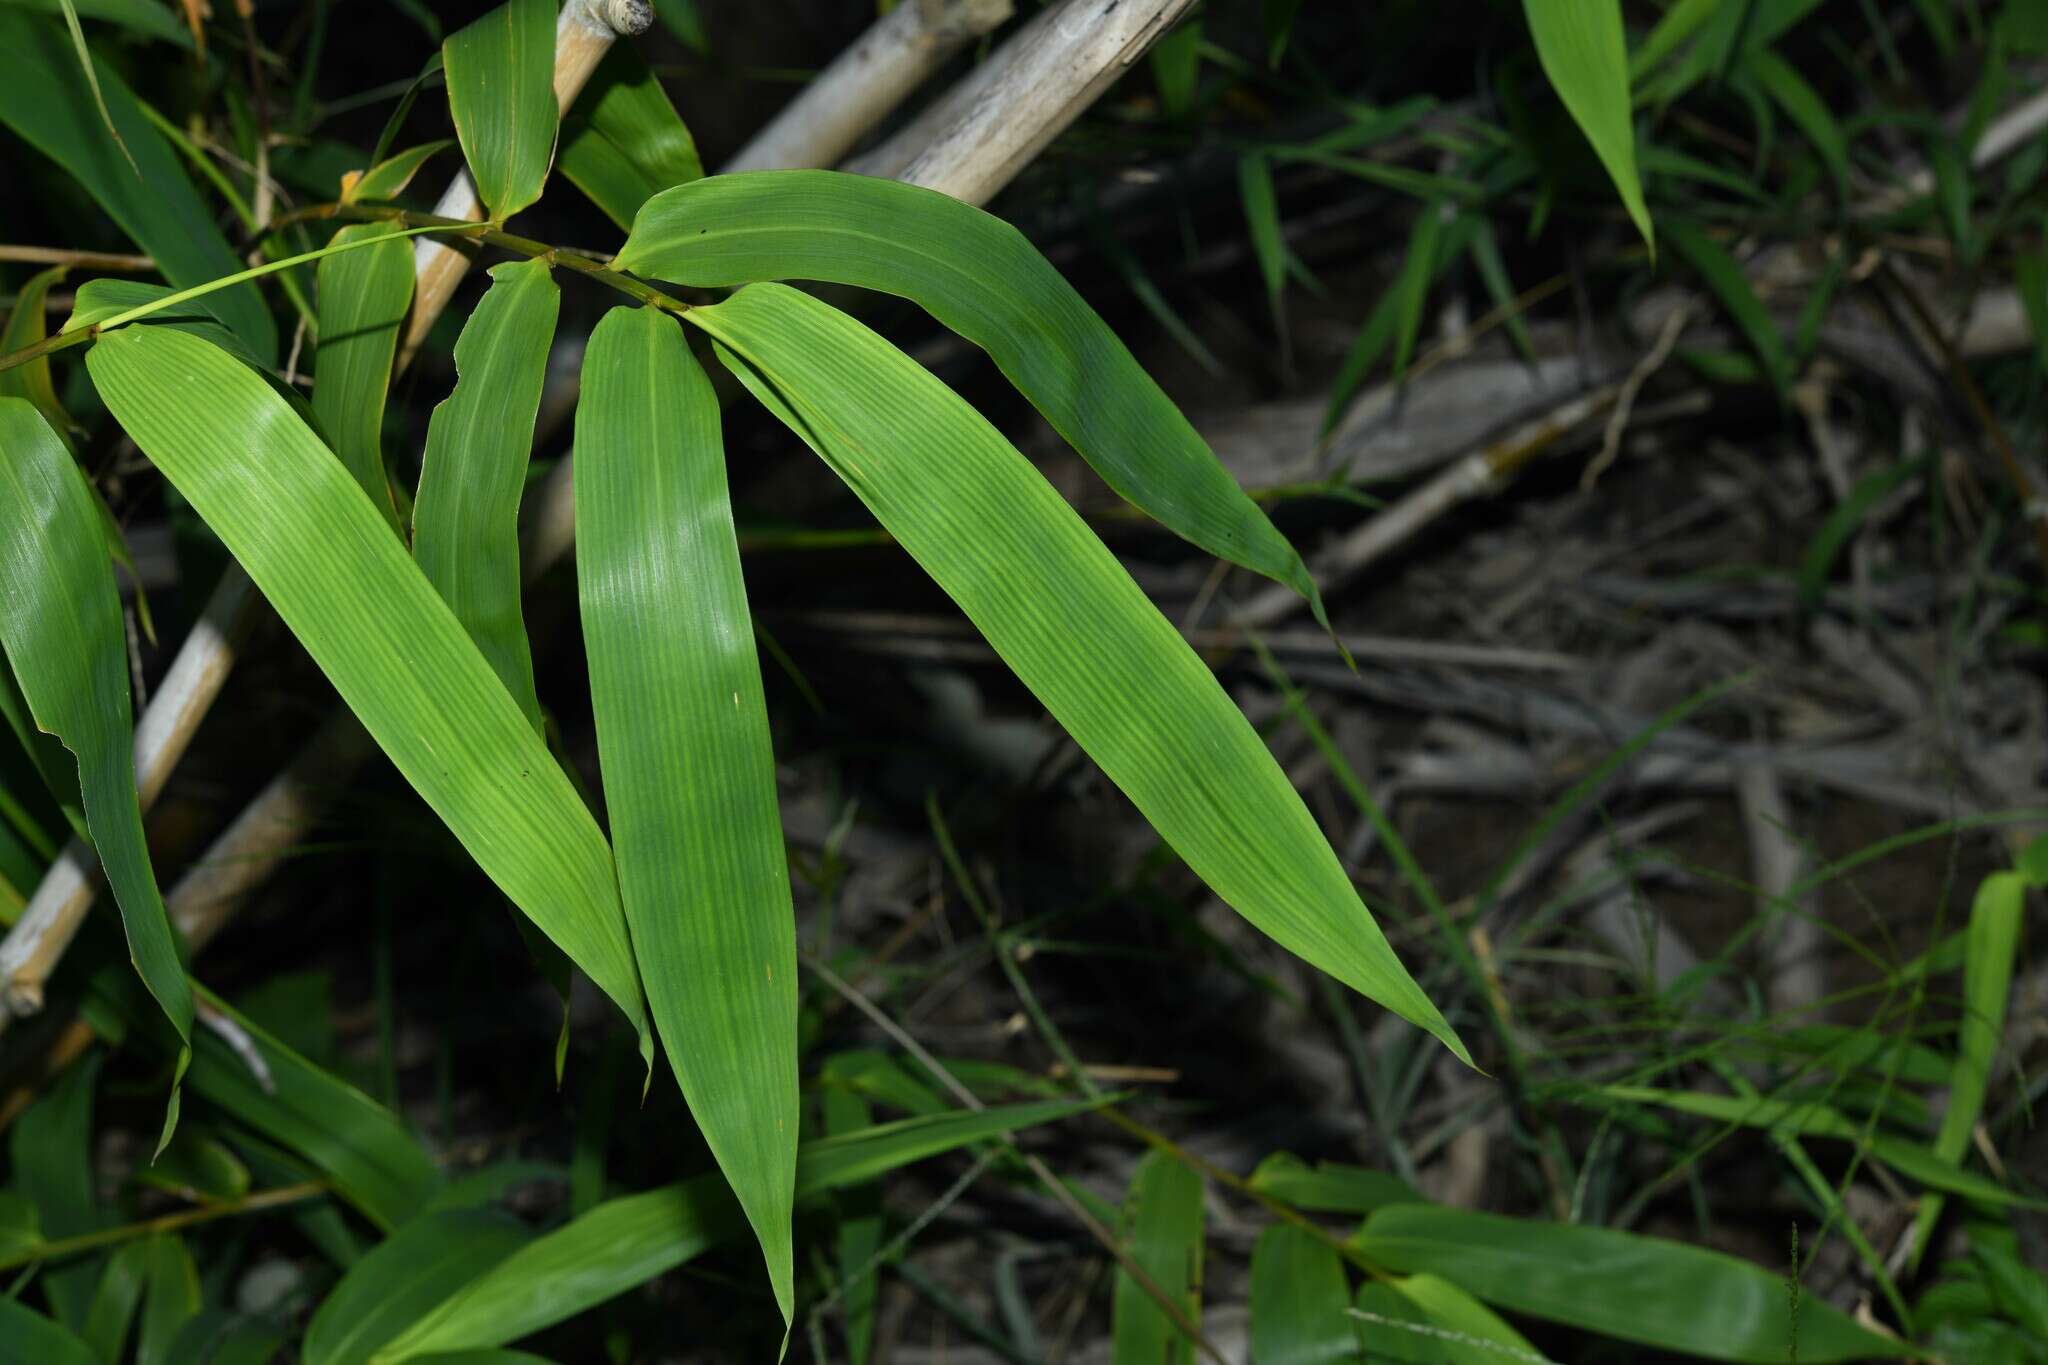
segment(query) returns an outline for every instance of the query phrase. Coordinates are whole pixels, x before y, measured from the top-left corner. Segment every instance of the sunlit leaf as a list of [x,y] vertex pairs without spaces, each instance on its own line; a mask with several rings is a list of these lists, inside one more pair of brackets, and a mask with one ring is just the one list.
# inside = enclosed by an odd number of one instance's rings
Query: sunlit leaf
[[1619,0],[1525,0],[1525,9],[1540,62],[1553,87],[1605,166],[1628,212],[1646,242],[1654,249],[1654,233],[1636,168],[1628,56],[1625,47]]
[[908,298],[990,354],[1006,376],[1117,493],[1202,549],[1294,587],[1322,610],[1304,563],[1109,328],[1020,232],[1001,220],[942,194],[890,181],[819,171],[763,171],[713,177],[665,192],[644,206],[616,263],[622,269],[697,286],[725,286],[765,280],[814,279],[858,286]]
[[[395,238],[323,258],[317,265],[319,341],[311,406],[332,449],[382,515],[396,528],[399,519],[382,452],[381,429],[398,337],[413,295],[414,255],[411,242]],[[335,235],[336,243],[390,237],[394,225],[372,223],[346,226]]]
[[303,1350],[304,1365],[364,1365],[383,1346],[423,1314],[530,1242],[533,1235],[517,1220],[496,1210],[464,1209],[427,1214],[413,1220],[364,1256],[322,1301],[307,1328]]
[[725,347],[737,376],[821,455],[963,611],[1032,691],[1212,890],[1283,946],[1434,1034],[1463,1058],[1463,1045],[1391,950],[1309,812],[1265,746],[1209,670],[1074,511],[989,423],[936,378],[854,319],[792,288],[771,284],[746,287],[723,303],[686,314]]
[[590,335],[576,420],[578,589],[604,789],[626,914],[657,1028],[693,1115],[757,1233],[785,1322],[793,1315],[792,1184],[798,1134],[795,922],[763,690],[728,499],[717,400],[674,318],[653,309],[618,308],[607,314]]
[[653,72],[630,44],[616,43],[600,63],[563,130],[559,169],[621,227],[628,227],[644,202],[660,191],[701,178],[705,174],[693,139]]

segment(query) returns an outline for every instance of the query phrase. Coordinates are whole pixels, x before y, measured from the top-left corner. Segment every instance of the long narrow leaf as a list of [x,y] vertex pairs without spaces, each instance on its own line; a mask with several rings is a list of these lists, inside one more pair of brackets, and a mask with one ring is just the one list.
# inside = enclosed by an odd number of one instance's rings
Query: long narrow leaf
[[785,1323],[793,1314],[792,1185],[798,1130],[796,953],[788,863],[781,833],[771,738],[727,492],[717,399],[675,320],[654,309],[618,308],[602,319],[590,337],[576,422],[578,581],[599,751],[625,909],[654,1018],[691,1111],[756,1231]]
[[1654,252],[1655,238],[1636,167],[1634,130],[1631,115],[1629,64],[1624,39],[1619,0],[1525,0],[1525,9],[1543,71],[1608,172],[1632,220]]
[[[61,265],[39,272],[23,284],[16,293],[14,305],[0,334],[0,354],[9,354],[43,340],[47,334],[46,306],[49,288],[65,279],[69,268]],[[29,399],[53,427],[60,431],[73,424],[55,394],[49,357],[45,355],[0,373],[0,396],[14,396]]]
[[[93,1108],[103,1055],[90,1054],[20,1116],[9,1136],[15,1187],[32,1201],[41,1238],[55,1240],[95,1231],[101,1224],[92,1168],[95,1139]],[[41,1276],[41,1290],[58,1321],[83,1331],[89,1324],[97,1267],[88,1259],[82,1263],[52,1267]]]
[[[1204,1226],[1203,1185],[1201,1174],[1166,1152],[1154,1150],[1139,1163],[1123,1208],[1130,1255],[1158,1286],[1198,1322]],[[1113,1293],[1114,1365],[1180,1365],[1193,1359],[1193,1345],[1133,1276],[1119,1269]]]
[[1783,396],[1789,389],[1793,365],[1776,324],[1737,263],[1721,245],[1697,226],[1681,222],[1667,223],[1667,239],[1678,254],[1699,273],[1754,350],[1774,388]]
[[374,244],[324,257],[317,265],[316,286],[319,334],[312,405],[321,429],[339,459],[395,530],[399,518],[382,453],[381,428],[399,332],[414,293],[414,254],[410,243],[393,236],[392,224],[370,223],[343,227],[335,236],[336,243],[378,239]]
[[1428,1205],[1396,1205],[1376,1212],[1355,1239],[1361,1250],[1376,1263],[1396,1271],[1433,1273],[1490,1304],[1612,1337],[1689,1355],[1770,1365],[1894,1358],[1906,1352],[1903,1344],[1869,1331],[1824,1302],[1791,1293],[1782,1274],[1716,1251],[1604,1228],[1555,1224]]
[[391,1339],[431,1309],[532,1241],[532,1234],[516,1219],[494,1210],[464,1209],[431,1213],[412,1221],[363,1257],[323,1300],[308,1325],[303,1350],[304,1365],[362,1365]]
[[453,352],[459,377],[451,395],[433,410],[414,515],[414,557],[538,733],[542,724],[522,611],[517,518],[559,305],[559,292],[545,260],[500,264],[490,271],[493,283],[464,327]]
[[1315,586],[1299,556],[1244,492],[1112,331],[1021,233],[1002,220],[936,192],[883,180],[819,171],[768,171],[716,176],[661,193],[644,205],[615,264],[620,268],[696,286],[728,286],[768,280],[813,279],[858,286],[908,298],[990,354],[1005,375],[1116,492],[1178,534],[1211,553],[1292,586],[1322,613]]
[[1260,1235],[1252,1256],[1250,1300],[1250,1344],[1253,1365],[1316,1365],[1354,1359],[1359,1349],[1358,1334],[1349,1311],[1350,1295],[1339,1254],[1330,1243],[1293,1224],[1271,1225]]
[[462,148],[482,199],[495,221],[503,221],[539,198],[557,139],[558,107],[552,84],[557,14],[553,0],[508,0],[445,40],[443,50],[449,106]]
[[[492,1346],[516,1340],[621,1294],[721,1243],[746,1234],[746,1219],[721,1175],[712,1172],[684,1182],[612,1200],[527,1245],[423,1317],[373,1357],[381,1365],[432,1353]],[[799,1198],[866,1181],[895,1168],[990,1137],[1057,1120],[1094,1107],[1092,1102],[1054,1101],[914,1118],[805,1144],[797,1156],[796,1189]]]
[[791,288],[767,283],[743,289],[725,302],[686,314],[734,355],[734,372],[814,448],[957,603],[1022,680],[1210,887],[1280,944],[1437,1036],[1462,1058],[1464,1046],[1395,956],[1313,819],[1270,753],[1211,673],[1074,511],[988,422],[928,372],[852,318]]
[[176,1128],[179,1080],[190,1057],[193,1005],[144,839],[133,761],[133,716],[119,600],[100,516],[89,488],[68,450],[28,399],[0,397],[0,579],[10,585],[0,597],[0,640],[37,726],[57,736],[76,758],[86,825],[121,912],[131,962],[177,1033],[181,1042],[159,1149]]
[[87,356],[91,377],[117,420],[219,535],[402,773],[507,895],[613,999],[635,1027],[651,1062],[651,1039],[607,845],[583,802],[460,625],[342,466],[263,380],[202,340],[168,329],[130,326],[99,338]]
[[704,172],[693,138],[651,70],[631,44],[615,44],[593,74],[577,107],[577,114],[565,123],[559,160],[562,172],[622,227],[629,227],[641,206],[659,191],[702,178]]
[[[0,4],[0,120],[77,179],[124,232],[149,253],[164,276],[175,285],[190,286],[234,273],[242,267],[170,148],[139,110],[134,96],[111,66],[100,67],[101,84],[111,117],[135,163],[132,167],[101,123],[61,24],[10,6]],[[254,286],[243,283],[209,298],[207,305],[257,354],[267,360],[276,352],[276,329]]]

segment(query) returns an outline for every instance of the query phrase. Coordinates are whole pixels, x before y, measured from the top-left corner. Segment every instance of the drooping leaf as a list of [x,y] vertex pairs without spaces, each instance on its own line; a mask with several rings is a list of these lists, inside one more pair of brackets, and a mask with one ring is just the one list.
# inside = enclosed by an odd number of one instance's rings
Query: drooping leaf
[[[15,1187],[33,1202],[40,1237],[45,1240],[62,1239],[94,1231],[101,1225],[91,1164],[94,1148],[93,1101],[104,1054],[96,1052],[83,1059],[20,1116],[9,1135]],[[80,1263],[50,1267],[39,1279],[55,1319],[82,1331],[90,1324],[88,1309],[94,1294],[96,1267],[90,1259]]]
[[502,221],[533,203],[541,194],[556,143],[558,110],[552,83],[557,15],[554,0],[510,0],[444,40],[443,51],[449,106],[467,163],[493,220]]
[[[380,1351],[379,1362],[395,1362],[437,1352],[493,1346],[519,1339],[623,1293],[721,1243],[746,1235],[747,1221],[724,1179],[715,1171],[681,1183],[611,1200],[527,1245],[424,1316]],[[1060,1119],[1094,1107],[1092,1102],[1056,1101],[913,1118],[805,1144],[798,1155],[796,1189],[800,1198],[867,1181],[892,1169],[992,1136]]]
[[[135,98],[116,71],[102,64],[101,84],[113,122],[136,165],[132,166],[102,125],[61,25],[17,8],[0,5],[0,120],[77,179],[123,231],[148,253],[170,283],[184,288],[236,273],[242,267],[170,148],[137,108]],[[276,329],[253,284],[240,284],[208,297],[207,305],[258,355],[267,359],[276,352]]]
[[0,1297],[0,1365],[100,1365],[91,1350],[72,1332],[52,1319],[36,1312],[18,1299]]
[[0,597],[0,640],[37,726],[57,736],[76,759],[86,825],[121,912],[131,962],[182,1041],[159,1146],[176,1130],[179,1080],[189,1059],[193,1004],[144,840],[133,761],[133,715],[120,607],[100,514],[73,457],[34,406],[26,398],[0,397],[0,577],[11,585]]
[[[160,303],[176,292],[168,286],[115,278],[102,278],[85,281],[74,294],[73,309],[62,330],[70,333],[138,308]],[[202,337],[256,370],[266,369],[262,361],[196,300],[164,307],[150,315],[149,325],[175,328]]]
[[1300,558],[1098,315],[1015,227],[947,196],[895,182],[823,171],[766,171],[716,176],[661,193],[644,205],[615,264],[622,269],[692,285],[725,286],[768,280],[813,279],[853,285],[905,297],[990,354],[1006,376],[1116,492],[1176,533],[1211,553],[1292,586],[1321,611],[1313,582]]
[[[1203,1179],[1197,1171],[1165,1152],[1153,1150],[1139,1162],[1123,1207],[1127,1252],[1161,1290],[1182,1307],[1190,1321],[1198,1322],[1204,1236]],[[1113,1292],[1113,1358],[1116,1365],[1181,1365],[1193,1359],[1193,1344],[1128,1271],[1118,1269]]]
[[[131,437],[219,535],[393,762],[498,885],[627,1014],[651,1060],[651,1039],[607,845],[580,797],[453,615],[340,463],[262,380],[203,341],[169,329],[130,326],[101,337],[88,353],[88,368],[104,401]],[[239,433],[232,443],[217,439],[223,429]]]
[[1777,326],[1737,263],[1721,245],[1700,228],[1688,222],[1668,222],[1665,234],[1674,251],[1697,271],[1752,348],[1774,388],[1783,396],[1788,392],[1792,374],[1791,360]]
[[[47,334],[46,304],[49,288],[65,279],[69,268],[60,265],[38,272],[20,287],[0,335],[0,355],[12,353],[44,340]],[[48,355],[0,372],[0,396],[17,396],[33,403],[53,429],[60,431],[75,425],[57,398]]]
[[717,399],[674,319],[654,309],[617,308],[599,322],[588,343],[576,425],[578,588],[603,782],[627,919],[656,1024],[692,1113],[757,1234],[785,1323],[793,1314],[792,1184],[798,1132],[796,947],[788,865],[781,830],[765,701],[727,493]]
[[702,178],[704,171],[693,138],[656,77],[631,44],[616,43],[599,64],[571,116],[564,124],[560,157],[560,170],[622,228],[628,228],[642,205],[659,191]]
[[[1967,1152],[1987,1095],[2004,1028],[2014,962],[2024,915],[2027,881],[2019,872],[1996,872],[1985,878],[1978,888],[1966,933],[1963,978],[1963,1013],[1958,1025],[1956,1056],[1941,1125],[1933,1145],[1933,1155],[1941,1161],[1958,1167]],[[1937,1196],[1924,1200],[1917,1214],[1914,1241],[1917,1256],[1942,1214],[1942,1203]]]
[[686,314],[728,350],[737,376],[823,457],[930,575],[948,592],[1009,665],[1195,871],[1229,904],[1291,951],[1434,1034],[1462,1058],[1464,1047],[1391,950],[1308,811],[1267,749],[1210,672],[1091,531],[1033,467],[975,411],[933,376],[857,321],[793,289],[770,284],[745,288],[723,303]]
[[1358,1333],[1348,1311],[1351,1301],[1340,1255],[1332,1245],[1302,1228],[1284,1223],[1266,1227],[1254,1248],[1251,1271],[1250,1328],[1252,1365],[1312,1365],[1353,1359],[1359,1351]]
[[1717,1251],[1600,1227],[1563,1225],[1429,1205],[1390,1205],[1371,1216],[1356,1241],[1372,1261],[1396,1271],[1435,1274],[1489,1304],[1615,1338],[1689,1355],[1769,1365],[1790,1361],[1796,1332],[1797,1360],[1812,1365],[1827,1362],[1894,1358],[1906,1352],[1903,1344],[1867,1330],[1826,1303],[1801,1293],[1795,1310],[1784,1274]]
[[432,413],[414,515],[414,557],[538,734],[542,723],[522,609],[517,518],[559,306],[559,291],[544,259],[499,264],[490,271],[493,283],[465,325],[453,351],[459,377],[453,391]]
[[517,1219],[493,1210],[465,1209],[428,1213],[407,1224],[357,1262],[321,1303],[308,1325],[303,1350],[304,1365],[364,1365],[389,1341],[425,1313],[531,1241],[533,1236]]
[[334,235],[337,242],[384,238],[389,240],[322,258],[316,267],[319,340],[311,404],[320,428],[336,455],[394,530],[400,522],[381,447],[381,427],[399,334],[413,296],[415,256],[410,242],[391,236],[396,226],[385,222],[346,226]]
[[1624,39],[1619,0],[1525,0],[1525,10],[1543,71],[1608,172],[1630,217],[1654,252],[1655,238],[1636,167],[1631,109],[1629,65]]

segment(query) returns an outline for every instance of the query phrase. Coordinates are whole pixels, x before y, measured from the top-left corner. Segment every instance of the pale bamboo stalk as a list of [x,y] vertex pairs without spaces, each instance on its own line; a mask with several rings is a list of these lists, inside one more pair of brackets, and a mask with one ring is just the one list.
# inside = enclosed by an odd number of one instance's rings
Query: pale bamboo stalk
[[[194,936],[211,934],[235,914],[246,895],[268,877],[317,821],[327,793],[345,787],[372,749],[352,716],[343,708],[213,843],[166,898],[175,924]],[[522,570],[529,583],[543,575],[571,551],[574,535],[573,462],[564,458],[529,500],[522,540]],[[965,156],[952,163],[963,166],[959,181],[943,180],[929,187],[964,198],[992,196],[1002,185],[967,173]],[[1120,60],[1127,42],[1093,47],[1099,59],[1112,64]],[[1105,83],[1083,81],[1080,86],[1091,101]],[[1019,100],[1031,99],[1030,92],[1005,84]],[[1062,127],[1081,111],[1075,108],[1061,122]]]
[[999,27],[1012,14],[1012,0],[918,0],[900,4],[882,17],[737,152],[723,168],[726,172],[830,166],[965,44]]
[[[562,9],[558,21],[553,82],[559,113],[565,116],[595,68],[617,37],[638,35],[652,24],[653,12],[646,0],[573,0]],[[416,287],[413,312],[399,351],[398,367],[402,369],[414,355],[469,268],[470,257],[461,250],[424,236],[415,242]],[[465,166],[454,176],[433,210],[437,216],[479,222],[486,216],[473,179]]]
[[[240,566],[229,566],[135,729],[135,765],[140,803],[145,811],[152,805],[220,691],[259,599]],[[40,1010],[46,983],[75,936],[98,886],[99,864],[86,842],[74,838],[63,850],[0,945],[0,1029],[12,1017]],[[558,24],[555,81],[558,102],[567,109],[618,32],[643,32],[653,17],[645,0],[575,0],[565,8]],[[416,253],[417,284],[410,336],[422,336],[445,305],[468,260],[452,252],[456,266]],[[469,178],[466,170],[459,173],[442,202],[449,205]],[[412,355],[409,345],[396,362],[401,369]]]

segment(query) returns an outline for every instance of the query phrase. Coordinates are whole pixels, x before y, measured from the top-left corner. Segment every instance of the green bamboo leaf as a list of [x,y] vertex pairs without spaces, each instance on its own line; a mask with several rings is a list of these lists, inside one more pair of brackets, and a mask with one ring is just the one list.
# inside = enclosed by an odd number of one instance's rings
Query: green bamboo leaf
[[727,286],[767,280],[812,279],[858,286],[905,297],[990,354],[1006,376],[1117,493],[1187,540],[1216,555],[1296,588],[1324,620],[1315,586],[1301,560],[1109,328],[1020,232],[1005,222],[942,194],[890,181],[819,171],[768,171],[716,176],[661,193],[644,205],[615,266],[695,286]]
[[1163,111],[1170,118],[1180,118],[1192,109],[1198,88],[1203,26],[1199,20],[1192,20],[1179,25],[1156,41],[1147,55]]
[[1790,63],[1767,48],[1752,53],[1745,64],[1747,72],[1811,142],[1833,178],[1838,196],[1846,196],[1849,158],[1847,137],[1824,101]]
[[149,1238],[145,1293],[137,1333],[136,1365],[168,1365],[177,1336],[201,1308],[201,1291],[196,1263],[179,1236],[159,1233]]
[[1269,752],[1210,672],[1095,535],[1012,445],[945,385],[857,321],[789,287],[753,285],[718,305],[685,314],[730,351],[737,376],[809,442],[962,609],[1022,680],[1210,887],[1281,945],[1437,1036],[1463,1059],[1464,1046],[1390,949],[1313,819]]
[[430,1213],[413,1220],[359,1260],[324,1299],[308,1325],[303,1350],[304,1365],[363,1365],[383,1346],[422,1315],[532,1241],[532,1234],[516,1219],[494,1210],[465,1209]]
[[[134,96],[114,69],[103,69],[101,83],[113,122],[137,166],[132,167],[101,124],[60,25],[13,7],[0,6],[0,120],[59,165],[88,191],[120,228],[152,257],[167,281],[185,287],[235,273],[242,267],[171,150],[139,110]],[[208,304],[254,352],[266,359],[276,353],[276,328],[254,286],[242,284],[222,292]]]
[[0,578],[12,585],[0,598],[0,640],[37,727],[57,736],[76,758],[85,822],[121,913],[131,962],[181,1039],[159,1149],[176,1129],[179,1081],[189,1060],[193,1005],[144,839],[133,764],[133,721],[124,630],[104,529],[91,492],[67,448],[29,400],[0,397]]
[[559,291],[544,259],[500,264],[491,270],[492,285],[465,324],[453,351],[459,378],[452,392],[432,413],[417,499],[414,508],[414,557],[538,733],[543,727],[522,611],[517,518],[559,306]]
[[[20,1116],[9,1136],[15,1186],[33,1202],[40,1239],[57,1240],[96,1231],[101,1225],[91,1164],[94,1149],[93,1102],[104,1054],[96,1051],[63,1075],[51,1089]],[[89,1258],[79,1263],[51,1267],[41,1277],[42,1292],[58,1322],[82,1331],[91,1324],[90,1308],[97,1270]]]
[[[1197,1171],[1162,1150],[1152,1150],[1139,1162],[1122,1209],[1128,1252],[1155,1284],[1185,1310],[1190,1321],[1199,1322],[1204,1236],[1203,1178]],[[1193,1344],[1127,1270],[1118,1269],[1113,1292],[1114,1365],[1183,1365],[1193,1359]]]
[[174,330],[132,326],[100,337],[88,354],[87,367],[103,399],[131,437],[219,535],[396,766],[509,897],[608,994],[633,1023],[650,1064],[652,1043],[607,845],[584,803],[452,614],[342,466],[264,381],[207,343]]
[[[202,990],[201,996],[247,1044],[240,1052],[214,1030],[201,1029],[195,1037],[189,1082],[195,1092],[248,1133],[260,1134],[292,1154],[293,1171],[283,1172],[287,1157],[270,1158],[247,1137],[240,1138],[243,1153],[267,1180],[280,1173],[299,1180],[316,1174],[381,1230],[396,1227],[423,1209],[440,1180],[434,1161],[395,1114],[331,1072],[311,1062],[256,1023]],[[129,982],[106,974],[94,980],[89,1001],[119,1024],[133,1025],[141,1009]],[[295,1169],[302,1160],[312,1171]]]
[[615,43],[596,69],[577,105],[577,113],[564,123],[559,161],[561,171],[622,228],[629,228],[641,205],[659,191],[702,178],[704,171],[693,139],[656,77],[631,44]]
[[427,160],[454,144],[452,140],[442,139],[406,149],[378,163],[345,183],[341,195],[341,203],[351,203],[394,199],[403,191]]
[[1678,0],[1661,16],[1644,41],[1630,57],[1628,72],[1631,83],[1636,83],[1673,53],[1712,16],[1723,0]]
[[[501,1345],[581,1313],[685,1262],[713,1246],[746,1235],[746,1217],[720,1173],[713,1172],[680,1183],[609,1201],[525,1246],[414,1323],[372,1359],[381,1365],[435,1353]],[[911,1118],[805,1144],[797,1155],[796,1192],[800,1199],[866,1181],[899,1167],[986,1138],[1061,1119],[1097,1106],[1094,1101],[1051,1101]]]
[[1630,93],[1629,63],[1624,40],[1619,0],[1524,0],[1526,14],[1544,72],[1607,170],[1629,214],[1654,254],[1655,238],[1636,167]]
[[[83,282],[74,294],[73,309],[62,330],[67,334],[144,307],[159,306],[175,292],[170,286],[115,278],[100,278]],[[174,327],[205,339],[254,369],[263,370],[268,367],[198,300],[162,307],[150,314],[150,325]]]
[[494,221],[502,221],[539,199],[556,143],[558,111],[552,83],[557,15],[554,0],[509,0],[445,40],[443,51],[449,107],[463,151],[481,196]]
[[1250,1178],[1251,1187],[1301,1209],[1318,1212],[1364,1215],[1390,1203],[1422,1201],[1422,1196],[1399,1177],[1368,1168],[1323,1161],[1311,1168],[1292,1154],[1280,1152],[1263,1159]]
[[[41,271],[21,286],[0,335],[0,355],[12,353],[44,340],[47,334],[46,304],[49,289],[66,278],[69,268],[60,265]],[[0,373],[0,395],[24,398],[31,401],[53,428],[60,431],[77,426],[60,404],[54,388],[50,358],[46,355]]]
[[103,1365],[118,1365],[129,1330],[139,1309],[147,1279],[151,1248],[147,1241],[137,1240],[118,1247],[108,1258],[92,1299],[82,1332],[84,1341]]
[[1283,1223],[1269,1226],[1260,1235],[1252,1256],[1250,1300],[1250,1348],[1252,1365],[1314,1365],[1354,1359],[1359,1351],[1358,1333],[1349,1312],[1350,1294],[1339,1254],[1329,1242],[1298,1226]]
[[1367,1257],[1390,1270],[1433,1274],[1497,1307],[1627,1341],[1695,1356],[1770,1365],[1793,1360],[1810,1364],[1896,1357],[1906,1353],[1905,1344],[1869,1331],[1824,1302],[1790,1294],[1784,1274],[1716,1251],[1605,1228],[1559,1224],[1418,1204],[1389,1206],[1372,1215],[1355,1240]]
[[625,910],[657,1028],[692,1113],[757,1233],[785,1323],[793,1314],[792,1184],[798,1126],[796,949],[787,857],[781,832],[764,695],[728,499],[717,400],[674,318],[652,309],[617,308],[590,334],[576,419],[578,586],[603,782]]
[[1485,1306],[1449,1282],[1430,1274],[1372,1280],[1361,1286],[1355,1303],[1360,1335],[1368,1360],[1413,1362],[1417,1365],[1544,1365],[1546,1359],[1532,1344]]
[[0,1297],[0,1365],[99,1365],[99,1361],[80,1338],[56,1322],[12,1298]]
[[1395,381],[1403,379],[1417,341],[1429,287],[1442,261],[1452,253],[1440,248],[1448,205],[1439,202],[1430,202],[1422,205],[1415,219],[1403,268],[1394,292],[1398,300],[1394,317],[1392,371]]
[[81,17],[113,23],[152,38],[173,43],[189,50],[192,46],[192,35],[167,6],[152,0],[3,0],[6,5],[57,16],[68,3]]
[[[850,1365],[867,1365],[872,1353],[876,1309],[879,1301],[879,1273],[875,1262],[881,1251],[885,1221],[880,1182],[869,1182],[841,1191],[835,1199],[836,1225],[833,1245],[843,1313],[843,1329]],[[826,1136],[845,1136],[873,1127],[872,1109],[862,1096],[834,1085],[821,1088],[820,1098]]]
[[1666,237],[1673,249],[1701,276],[1756,354],[1768,378],[1781,397],[1788,393],[1793,366],[1779,330],[1738,264],[1721,245],[1694,224],[1674,221],[1666,224]]
[[381,447],[381,429],[399,333],[412,300],[414,281],[414,253],[410,243],[393,235],[394,224],[372,223],[346,226],[334,235],[336,244],[369,240],[373,244],[321,258],[315,270],[319,341],[311,405],[319,425],[335,454],[395,530],[400,522]]
[[[1978,887],[1966,933],[1963,975],[1963,1015],[1958,1025],[1956,1057],[1948,1088],[1948,1100],[1931,1153],[1940,1161],[1959,1168],[1983,1109],[2004,1028],[2014,963],[2023,919],[2027,880],[2018,872],[1994,872]],[[1914,1241],[1916,1260],[1944,1209],[1938,1195],[1923,1200],[1916,1218]]]
[[1779,1100],[1629,1086],[1604,1086],[1587,1093],[1626,1103],[1653,1104],[1729,1124],[1865,1144],[1870,1155],[1923,1185],[2002,1205],[2048,1207],[2048,1201],[2031,1200],[1986,1179],[1956,1169],[1953,1161],[1920,1144],[1881,1135],[1866,1136],[1866,1124],[1816,1102]]

